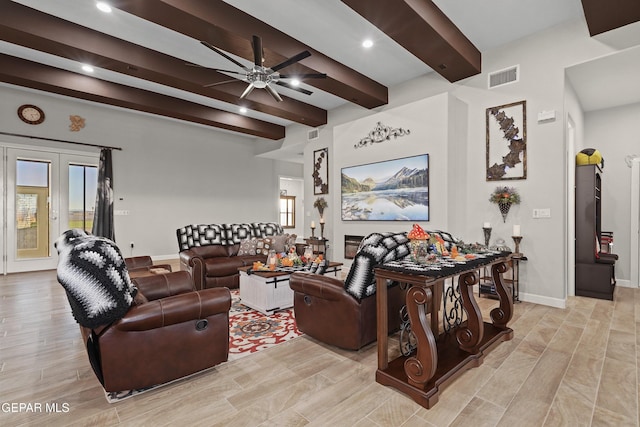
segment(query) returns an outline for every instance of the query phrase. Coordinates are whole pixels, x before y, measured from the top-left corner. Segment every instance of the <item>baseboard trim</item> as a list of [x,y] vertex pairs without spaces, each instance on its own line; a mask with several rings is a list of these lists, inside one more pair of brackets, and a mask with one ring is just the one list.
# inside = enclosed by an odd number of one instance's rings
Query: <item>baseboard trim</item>
[[636,288],[639,286],[632,284],[630,280],[626,280],[616,279],[616,286],[624,287],[629,288]]
[[521,301],[528,302],[562,309],[566,308],[566,299],[561,299],[532,294],[522,293],[519,294],[519,298]]

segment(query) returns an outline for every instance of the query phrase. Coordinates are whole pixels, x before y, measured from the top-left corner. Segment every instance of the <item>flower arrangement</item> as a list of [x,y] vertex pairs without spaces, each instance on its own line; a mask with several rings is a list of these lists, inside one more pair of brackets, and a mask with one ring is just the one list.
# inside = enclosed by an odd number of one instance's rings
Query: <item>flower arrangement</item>
[[324,197],[319,197],[314,201],[313,206],[313,207],[317,208],[319,212],[321,217],[323,216],[324,209],[328,207],[328,205]]
[[490,197],[489,201],[493,203],[500,204],[519,204],[521,199],[516,189],[512,187],[505,187],[497,187]]

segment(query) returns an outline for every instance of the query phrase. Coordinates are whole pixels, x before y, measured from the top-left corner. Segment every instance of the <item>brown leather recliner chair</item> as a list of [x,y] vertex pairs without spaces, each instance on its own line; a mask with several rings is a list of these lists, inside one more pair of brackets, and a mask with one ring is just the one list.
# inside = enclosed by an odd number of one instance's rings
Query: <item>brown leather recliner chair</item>
[[125,264],[131,278],[139,277],[147,275],[154,274],[154,271],[167,270],[165,271],[171,272],[172,268],[170,264],[154,264],[152,258],[149,256],[138,256],[134,257],[125,258]]
[[139,290],[136,300],[136,305],[132,306],[124,317],[107,326],[94,329],[80,327],[87,346],[89,357],[95,373],[108,393],[142,388],[171,381],[211,367],[227,360],[229,347],[229,319],[228,314],[231,304],[231,297],[228,288],[218,288],[195,291],[192,278],[188,272],[181,271],[165,274],[157,274],[133,279]]
[[[306,273],[298,272],[291,275],[290,286],[294,291],[294,308],[297,327],[300,331],[324,343],[350,350],[357,350],[377,339],[377,328],[376,295],[367,296],[360,301],[344,290],[344,282],[333,277]],[[388,329],[390,333],[398,330],[400,326],[400,310],[405,304],[406,293],[397,283],[388,288]]]

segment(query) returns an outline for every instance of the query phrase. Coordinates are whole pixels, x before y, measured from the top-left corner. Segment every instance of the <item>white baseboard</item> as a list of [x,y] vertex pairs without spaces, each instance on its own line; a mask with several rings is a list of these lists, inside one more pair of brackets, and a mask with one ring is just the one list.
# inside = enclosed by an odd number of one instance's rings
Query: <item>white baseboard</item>
[[152,260],[156,261],[156,260],[160,261],[173,260],[178,260],[179,258],[180,257],[176,254],[173,254],[169,255],[154,255],[152,256]]
[[562,309],[566,308],[566,299],[562,299],[554,298],[532,294],[522,293],[522,291],[519,295],[519,299],[522,301],[538,304],[549,306]]
[[616,286],[624,287],[629,288],[637,288],[638,286],[632,283],[631,282],[630,280],[626,280],[616,279]]

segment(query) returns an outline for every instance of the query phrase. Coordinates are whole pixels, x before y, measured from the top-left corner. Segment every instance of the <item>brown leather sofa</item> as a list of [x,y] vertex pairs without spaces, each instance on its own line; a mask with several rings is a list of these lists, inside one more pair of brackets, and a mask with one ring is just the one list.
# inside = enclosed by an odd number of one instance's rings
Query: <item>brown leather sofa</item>
[[80,327],[94,371],[108,393],[147,387],[177,379],[216,365],[227,360],[229,347],[229,310],[232,302],[229,289],[221,288],[194,291],[192,278],[188,272],[181,271],[164,274],[156,274],[132,280],[139,290],[135,303],[123,318],[109,325],[95,329]]
[[[290,286],[294,292],[294,308],[297,327],[303,333],[324,343],[349,350],[357,350],[377,339],[376,294],[368,296],[359,301],[344,290],[344,282],[333,277],[298,272],[291,275]],[[388,309],[389,316],[388,329],[390,333],[398,330],[400,326],[400,310],[405,303],[406,292],[395,284],[388,288]]]
[[190,225],[177,230],[177,235],[181,270],[189,271],[193,277],[196,289],[203,289],[216,287],[239,288],[239,275],[238,268],[252,265],[254,261],[266,262],[266,254],[245,254],[239,255],[240,244],[250,238],[260,239],[284,236],[282,227],[275,223],[256,223],[244,224],[224,224]]

